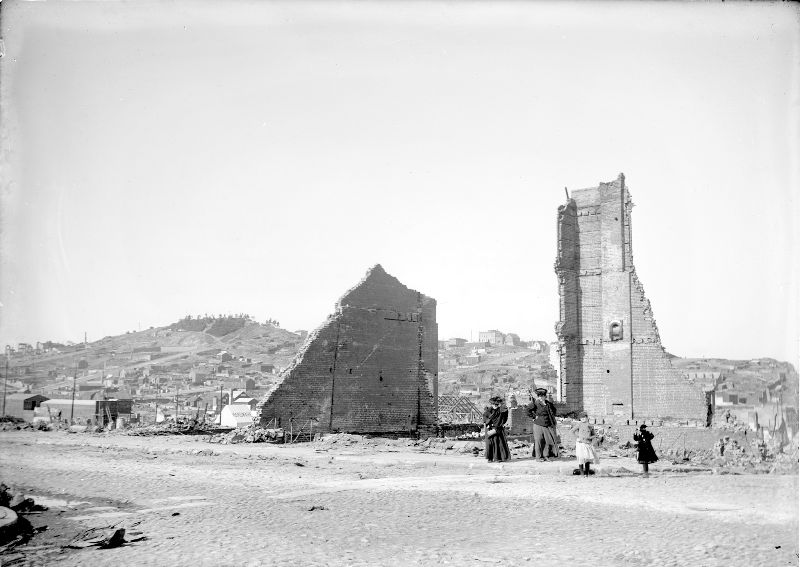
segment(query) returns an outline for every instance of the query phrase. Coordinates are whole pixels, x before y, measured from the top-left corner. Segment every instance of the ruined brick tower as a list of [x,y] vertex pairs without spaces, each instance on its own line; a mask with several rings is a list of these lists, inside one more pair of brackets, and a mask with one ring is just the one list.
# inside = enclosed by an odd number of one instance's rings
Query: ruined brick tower
[[415,432],[426,433],[435,430],[437,413],[438,333],[436,319],[436,301],[407,287],[377,265],[368,271],[364,279],[337,302],[335,313],[309,337],[295,360],[266,395],[258,407],[262,425],[276,420],[278,425],[288,428],[293,419],[294,428],[306,427],[309,420],[313,420],[314,431],[334,431],[362,433]]
[[561,397],[570,410],[584,410],[592,417],[614,416],[619,419],[666,418],[706,420],[707,408],[705,393],[672,365],[662,345],[651,308],[634,268],[631,247],[631,210],[633,205],[626,187],[624,175],[620,174],[616,180],[593,188],[577,190],[558,211],[558,252],[555,268],[559,280],[560,320],[555,326],[559,342]]

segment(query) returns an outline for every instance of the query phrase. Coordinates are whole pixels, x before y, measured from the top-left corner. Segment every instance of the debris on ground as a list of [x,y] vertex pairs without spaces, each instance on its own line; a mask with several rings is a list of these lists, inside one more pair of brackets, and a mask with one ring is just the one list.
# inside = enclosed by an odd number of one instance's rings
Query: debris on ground
[[257,425],[251,425],[249,426],[235,429],[228,432],[216,434],[209,439],[209,442],[224,444],[249,443],[284,443],[285,432],[283,428],[268,428]]
[[66,547],[71,548],[83,548],[96,546],[104,549],[118,547],[125,543],[125,528],[112,529],[92,528],[73,539]]
[[119,524],[103,527],[90,528],[79,534],[74,538],[64,547],[69,548],[80,549],[90,547],[98,547],[102,549],[109,549],[118,547],[138,541],[145,540],[146,536],[140,531],[130,529],[137,526],[142,522],[136,522],[128,528],[120,527]]
[[205,422],[194,419],[171,421],[166,421],[154,424],[117,430],[119,434],[131,436],[181,435],[193,435],[212,434],[219,431],[218,426],[209,422]]
[[60,424],[53,424],[42,421],[38,421],[34,423],[29,422],[21,418],[13,416],[2,416],[0,419],[0,431],[20,431],[24,430],[35,431],[50,431],[61,428]]
[[47,526],[33,527],[23,515],[39,513],[48,509],[44,506],[38,505],[33,499],[25,496],[22,492],[15,490],[0,482],[0,545],[0,553],[7,551],[18,545],[26,543],[34,534],[46,530]]
[[35,504],[34,499],[27,497],[21,492],[13,489],[0,482],[0,506],[9,508],[15,512],[23,514],[28,513],[34,513],[46,511],[47,507]]

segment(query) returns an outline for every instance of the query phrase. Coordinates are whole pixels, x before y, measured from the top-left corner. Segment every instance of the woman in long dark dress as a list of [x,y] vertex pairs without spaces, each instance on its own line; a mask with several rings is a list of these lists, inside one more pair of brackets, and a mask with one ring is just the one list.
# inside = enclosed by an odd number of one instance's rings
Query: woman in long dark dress
[[500,462],[509,460],[511,456],[509,448],[506,439],[504,426],[508,418],[508,410],[503,404],[503,400],[498,395],[490,399],[490,406],[485,408],[483,418],[486,430],[485,447],[485,453],[486,459],[490,462]]
[[637,440],[637,461],[642,465],[644,475],[649,475],[649,464],[658,461],[658,458],[652,445],[653,434],[648,431],[645,424],[640,425],[640,431],[638,434],[634,433],[633,437],[636,442]]

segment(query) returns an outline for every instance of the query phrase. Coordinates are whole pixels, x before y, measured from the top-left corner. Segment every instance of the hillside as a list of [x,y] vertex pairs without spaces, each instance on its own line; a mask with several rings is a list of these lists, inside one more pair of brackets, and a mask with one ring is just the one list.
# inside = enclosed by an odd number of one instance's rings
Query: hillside
[[470,347],[453,347],[439,350],[439,394],[457,394],[469,391],[477,393],[469,395],[484,404],[493,395],[504,395],[508,392],[518,392],[524,397],[529,389],[545,386],[555,386],[555,371],[549,361],[548,353],[536,352],[528,347],[499,345],[480,349],[476,352]]
[[53,345],[46,342],[44,351],[16,352],[9,357],[9,382],[20,382],[35,389],[60,377],[72,377],[77,370],[79,378],[92,374],[99,376],[135,370],[140,372],[147,369],[159,372],[187,372],[198,365],[207,363],[224,351],[235,360],[242,359],[251,363],[271,364],[277,369],[286,366],[294,357],[302,342],[301,336],[268,323],[262,324],[244,317],[217,317],[178,322],[171,325],[106,337],[94,342],[71,345]]
[[[490,346],[476,350],[467,347],[439,349],[439,394],[466,394],[480,406],[487,403],[490,396],[515,393],[518,399],[525,399],[528,391],[538,387],[555,387],[556,373],[546,352],[536,352],[529,348],[510,346]],[[782,392],[781,399],[786,406],[798,407],[800,386],[797,372],[792,364],[768,358],[741,360],[715,358],[697,359],[670,355],[672,364],[687,375],[706,391],[713,390],[741,393],[752,398],[757,398],[769,389]]]

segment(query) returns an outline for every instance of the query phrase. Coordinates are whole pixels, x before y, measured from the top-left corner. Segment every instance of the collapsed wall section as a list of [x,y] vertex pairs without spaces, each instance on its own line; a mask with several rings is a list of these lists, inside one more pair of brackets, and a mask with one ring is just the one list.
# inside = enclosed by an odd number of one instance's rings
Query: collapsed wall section
[[662,346],[651,308],[634,269],[631,242],[631,211],[633,204],[621,173],[617,180],[591,188],[574,191],[571,198],[558,211],[558,252],[555,268],[559,283],[560,321],[556,324],[559,346],[563,400],[571,411],[584,410],[592,416],[613,416],[619,418],[669,418],[705,420],[707,412],[705,393],[672,365]]
[[261,424],[273,423],[285,427],[305,427],[310,420],[316,431],[335,431],[359,433],[424,432],[435,430],[437,413],[438,335],[435,300],[406,287],[376,264],[359,284],[350,290],[337,302],[336,311],[320,328],[310,335],[300,353],[259,405]]

